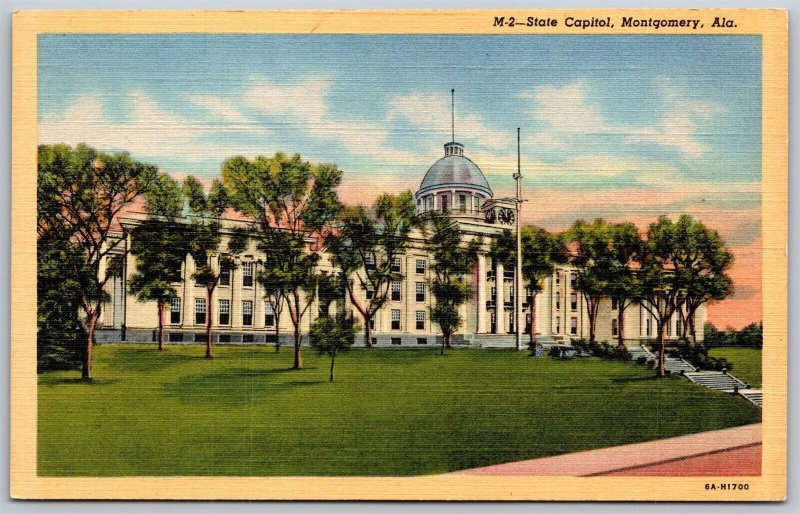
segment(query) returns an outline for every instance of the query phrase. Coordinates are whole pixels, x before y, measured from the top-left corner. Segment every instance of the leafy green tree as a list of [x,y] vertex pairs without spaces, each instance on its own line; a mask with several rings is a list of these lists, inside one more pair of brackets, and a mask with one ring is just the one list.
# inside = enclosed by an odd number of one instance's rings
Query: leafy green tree
[[229,253],[221,253],[222,231],[221,216],[227,206],[228,198],[225,189],[218,180],[214,180],[210,191],[206,193],[201,183],[194,176],[187,176],[183,184],[183,192],[188,204],[192,224],[187,228],[188,250],[195,263],[195,270],[191,276],[197,283],[205,287],[206,295],[206,349],[205,358],[213,359],[213,340],[212,328],[214,313],[212,302],[213,293],[219,283],[220,277],[223,273],[230,273],[236,266],[233,255],[242,252],[245,246],[245,238],[230,237],[228,243]]
[[[545,279],[552,274],[558,264],[566,263],[568,257],[567,248],[563,237],[534,226],[523,226],[521,230],[522,266],[523,277],[528,288],[531,319],[529,330],[530,344],[532,348],[536,343],[535,327],[536,323],[536,296],[543,291]],[[492,241],[490,255],[494,260],[502,263],[506,266],[515,266],[516,260],[516,239],[510,230],[505,230],[500,236]]]
[[313,165],[297,155],[289,156],[280,152],[271,157],[259,156],[252,160],[239,156],[228,158],[223,164],[223,180],[231,196],[232,206],[242,213],[253,218],[258,246],[265,256],[262,282],[268,290],[280,290],[284,295],[294,329],[294,369],[302,369],[300,325],[303,317],[314,301],[317,292],[318,276],[317,265],[327,237],[341,208],[336,190],[341,181],[342,173],[334,164]]
[[470,300],[472,293],[467,277],[475,264],[480,243],[476,239],[465,244],[457,223],[445,213],[431,212],[427,217],[428,222],[424,229],[426,233],[426,246],[433,258],[431,265],[433,274],[431,290],[435,303],[431,310],[431,320],[439,325],[443,335],[441,353],[444,354],[445,348],[451,348],[451,335],[464,323],[459,311],[461,306]]
[[737,334],[735,340],[736,345],[751,348],[763,348],[763,325],[762,321],[757,323],[751,323],[740,330]]
[[181,266],[189,252],[187,237],[189,233],[176,220],[182,213],[183,199],[180,185],[166,174],[159,174],[151,190],[145,195],[149,217],[132,230],[131,252],[136,258],[136,271],[131,280],[131,292],[143,301],[155,301],[157,306],[158,320],[158,350],[162,351],[164,347],[164,328],[165,308],[168,302],[178,294],[172,283],[181,282]]
[[611,248],[613,244],[613,229],[611,225],[602,219],[597,218],[591,225],[582,220],[576,221],[569,232],[569,239],[575,244],[576,252],[573,258],[573,262],[577,267],[578,280],[576,286],[581,293],[585,300],[589,325],[589,342],[595,342],[596,324],[598,310],[601,299],[609,293],[609,276],[606,272],[611,258]]
[[326,316],[321,317],[313,322],[309,333],[310,343],[313,348],[317,350],[319,354],[327,354],[331,357],[330,366],[330,382],[334,382],[334,370],[335,360],[337,353],[349,350],[354,343],[356,334],[360,329],[357,323],[351,315],[342,312],[336,314],[334,317]]
[[157,168],[136,161],[126,153],[106,154],[82,144],[73,149],[66,145],[40,145],[38,149],[37,187],[38,228],[42,231],[58,230],[83,256],[81,271],[75,278],[81,294],[80,304],[84,314],[87,331],[82,376],[84,380],[91,380],[93,346],[96,326],[100,316],[102,305],[108,296],[105,292],[106,284],[113,275],[112,257],[124,253],[124,237],[115,236],[115,222],[121,211],[139,196],[148,192],[157,178]]
[[681,234],[681,243],[686,264],[687,274],[686,294],[683,308],[678,311],[682,318],[682,325],[683,329],[682,338],[688,340],[690,335],[692,344],[697,342],[695,323],[695,314],[699,307],[708,302],[721,301],[733,292],[733,281],[728,272],[733,263],[733,255],[726,246],[719,234],[698,221],[689,224]]
[[[335,264],[339,269],[351,303],[362,317],[364,324],[364,345],[372,347],[370,321],[389,298],[391,282],[403,279],[402,273],[393,268],[393,261],[407,250],[410,232],[415,223],[413,196],[409,191],[396,195],[383,194],[374,202],[372,215],[361,205],[342,210],[336,232],[329,237],[329,246]],[[369,292],[365,301],[361,299],[363,292]]]
[[608,251],[603,259],[604,269],[598,271],[606,275],[606,294],[615,299],[617,304],[618,347],[624,347],[625,329],[625,311],[640,295],[640,281],[631,266],[641,258],[643,250],[643,242],[637,227],[631,223],[610,224],[609,229],[610,237]]

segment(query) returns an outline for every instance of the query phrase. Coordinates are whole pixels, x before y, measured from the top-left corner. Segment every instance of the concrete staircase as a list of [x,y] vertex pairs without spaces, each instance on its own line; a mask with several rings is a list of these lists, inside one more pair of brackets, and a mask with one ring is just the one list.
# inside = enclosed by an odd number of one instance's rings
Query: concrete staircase
[[664,367],[665,371],[668,371],[673,374],[679,374],[683,371],[684,372],[695,372],[696,368],[685,360],[671,357],[665,355],[665,360]]
[[648,360],[657,360],[656,356],[646,348],[642,346],[632,346],[628,348],[628,350],[632,357],[632,360],[635,361],[640,357],[644,357]]
[[752,403],[758,406],[758,407],[762,407],[762,389],[745,389],[743,390],[739,390],[739,395],[743,397]]
[[685,372],[683,375],[691,381],[711,389],[732,393],[736,390],[743,390],[747,388],[746,384],[732,375],[718,371],[698,371],[694,372]]

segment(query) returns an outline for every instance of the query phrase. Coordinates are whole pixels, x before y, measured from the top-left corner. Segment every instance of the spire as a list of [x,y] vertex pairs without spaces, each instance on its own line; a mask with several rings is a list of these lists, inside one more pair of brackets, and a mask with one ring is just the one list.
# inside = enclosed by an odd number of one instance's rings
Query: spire
[[452,88],[451,91],[451,137],[452,135],[451,141],[455,143],[454,130],[454,88]]

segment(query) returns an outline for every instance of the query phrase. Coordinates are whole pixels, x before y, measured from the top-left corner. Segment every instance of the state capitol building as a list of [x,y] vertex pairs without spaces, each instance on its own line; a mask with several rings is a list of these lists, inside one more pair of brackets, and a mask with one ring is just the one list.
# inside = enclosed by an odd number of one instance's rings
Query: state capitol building
[[[516,204],[513,199],[494,199],[491,187],[479,166],[467,157],[464,145],[453,141],[444,145],[444,155],[427,170],[413,199],[419,212],[446,211],[453,217],[466,240],[481,238],[483,245],[471,277],[472,299],[461,307],[464,323],[451,339],[454,347],[515,348],[515,272],[489,257],[490,242],[514,225]],[[220,344],[262,344],[275,342],[277,325],[281,345],[292,346],[292,326],[287,308],[279,316],[256,278],[262,257],[252,242],[250,248],[239,255],[237,268],[222,276],[212,296],[213,309],[208,309],[204,287],[190,278],[196,267],[188,255],[182,267],[182,281],[175,286],[178,293],[167,307],[165,332],[167,343],[205,343],[206,315],[212,314],[214,342]],[[392,263],[394,271],[402,274],[402,279],[391,283],[389,298],[371,322],[373,344],[380,347],[435,347],[441,336],[439,327],[430,321],[430,309],[434,301],[430,293],[431,261],[420,232],[413,232],[406,253]],[[559,265],[545,281],[543,291],[536,296],[535,333],[540,344],[566,343],[589,337],[589,323],[584,299],[576,287],[577,271],[573,265]],[[152,303],[141,302],[130,292],[128,283],[136,265],[135,257],[128,255],[122,276],[109,281],[109,299],[103,308],[96,337],[98,342],[151,342],[156,340],[157,310]],[[658,337],[656,320],[637,302],[624,311],[625,339],[635,342]],[[605,297],[599,305],[595,340],[614,342],[617,337],[618,312],[616,301]],[[120,219],[121,237],[131,238],[130,231],[147,216],[131,214]],[[667,339],[676,340],[680,333],[680,316],[676,314],[666,328]],[[319,314],[319,305],[313,305],[302,319],[303,335],[307,334],[310,324]],[[528,293],[524,292],[522,310],[527,334],[530,326],[531,312]],[[695,314],[696,326],[702,327],[707,316],[703,305]],[[324,254],[320,263],[320,271],[335,271]],[[246,221],[223,219],[223,227],[228,230]],[[339,308],[352,309],[348,299],[339,300]],[[363,338],[356,337],[356,346],[363,345]]]

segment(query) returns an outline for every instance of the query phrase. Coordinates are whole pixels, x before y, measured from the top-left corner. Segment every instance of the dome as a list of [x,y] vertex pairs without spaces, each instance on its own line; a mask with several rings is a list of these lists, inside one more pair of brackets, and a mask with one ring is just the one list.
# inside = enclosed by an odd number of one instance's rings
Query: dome
[[471,160],[463,156],[463,145],[456,143],[449,143],[444,146],[446,155],[431,166],[424,177],[417,193],[418,196],[441,189],[453,188],[473,190],[482,193],[488,197],[492,197],[492,192],[486,179],[478,166]]

